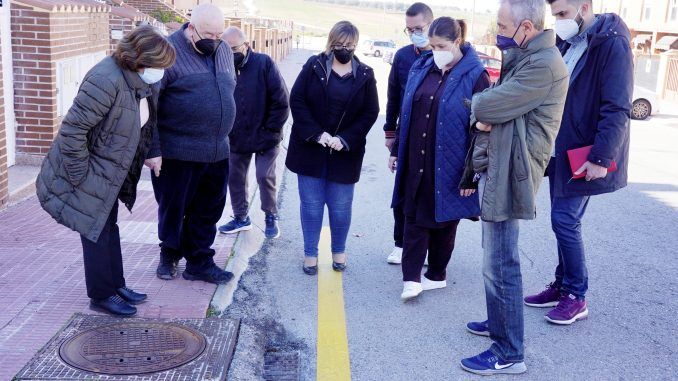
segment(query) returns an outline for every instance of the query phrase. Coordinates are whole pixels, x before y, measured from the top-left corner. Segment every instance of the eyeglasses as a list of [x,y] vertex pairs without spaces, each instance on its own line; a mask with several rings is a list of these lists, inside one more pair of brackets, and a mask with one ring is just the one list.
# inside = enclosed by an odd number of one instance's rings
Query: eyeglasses
[[332,45],[332,49],[335,50],[347,49],[348,50],[353,50],[357,47],[356,46],[355,44],[342,45],[344,44],[334,44],[336,45]]
[[242,44],[236,46],[232,46],[231,49],[233,52],[237,52],[241,49],[240,48],[246,45],[246,43],[242,43]]
[[426,30],[430,24],[426,24],[426,25],[422,27],[408,28],[409,27],[404,28],[403,32],[407,35],[417,34],[421,34],[425,33]]
[[194,26],[194,28],[197,34],[200,39],[211,39],[218,40],[222,38],[223,33],[214,34],[214,33],[209,32],[205,32],[201,34],[198,30],[197,27]]

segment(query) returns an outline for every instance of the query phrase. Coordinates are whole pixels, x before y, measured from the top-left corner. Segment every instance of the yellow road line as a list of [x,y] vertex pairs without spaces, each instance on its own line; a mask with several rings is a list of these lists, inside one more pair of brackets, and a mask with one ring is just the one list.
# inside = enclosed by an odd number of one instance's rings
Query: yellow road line
[[344,306],[342,273],[332,270],[332,257],[330,247],[330,231],[328,227],[323,227],[319,247],[318,270],[318,313],[317,336],[317,381],[350,381],[350,365]]

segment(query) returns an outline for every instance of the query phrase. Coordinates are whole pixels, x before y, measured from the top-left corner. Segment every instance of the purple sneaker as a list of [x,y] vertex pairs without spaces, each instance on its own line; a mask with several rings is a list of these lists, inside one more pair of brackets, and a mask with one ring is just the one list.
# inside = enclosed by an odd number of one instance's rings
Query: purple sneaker
[[578,300],[573,294],[567,294],[562,296],[557,306],[546,315],[545,318],[549,322],[560,325],[570,325],[578,320],[585,319],[588,315],[587,305],[585,300]]
[[561,295],[559,288],[554,284],[556,283],[552,283],[547,285],[545,290],[540,293],[535,295],[531,295],[524,298],[524,304],[531,307],[554,307],[558,305]]

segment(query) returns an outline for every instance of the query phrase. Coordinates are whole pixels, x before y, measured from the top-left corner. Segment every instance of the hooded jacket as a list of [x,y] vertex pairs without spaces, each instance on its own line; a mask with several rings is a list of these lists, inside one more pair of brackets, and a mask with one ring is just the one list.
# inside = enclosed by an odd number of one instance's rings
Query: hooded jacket
[[[630,46],[630,32],[620,17],[614,14],[600,14],[594,33],[589,34],[588,48],[577,64],[572,74],[560,129],[555,144],[555,178],[554,191],[556,197],[567,197],[593,195],[613,192],[627,185],[630,136],[630,124],[634,81],[633,72],[633,58]],[[577,180],[569,181],[572,174],[566,150],[583,147],[593,145],[588,161],[609,168],[614,159],[619,170],[608,174],[605,178],[593,181]],[[559,39],[557,45],[563,56],[571,45]]]

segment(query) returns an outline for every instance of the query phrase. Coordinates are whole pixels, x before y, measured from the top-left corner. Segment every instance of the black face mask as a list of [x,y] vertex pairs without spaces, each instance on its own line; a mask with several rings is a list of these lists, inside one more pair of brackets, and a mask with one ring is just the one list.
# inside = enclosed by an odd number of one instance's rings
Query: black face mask
[[245,58],[245,56],[244,54],[240,52],[237,52],[233,54],[234,58],[234,64],[236,68],[240,68],[242,65]]
[[201,39],[195,43],[196,47],[203,55],[210,56],[214,54],[218,48],[222,40],[205,39]]
[[342,64],[346,64],[351,61],[354,55],[354,50],[351,50],[344,48],[340,49],[335,49],[334,51],[334,55],[338,61]]
[[203,54],[207,56],[213,55],[216,51],[221,43],[220,39],[215,40],[213,39],[206,39],[201,37],[197,29],[194,30],[200,39],[195,44],[196,48]]

